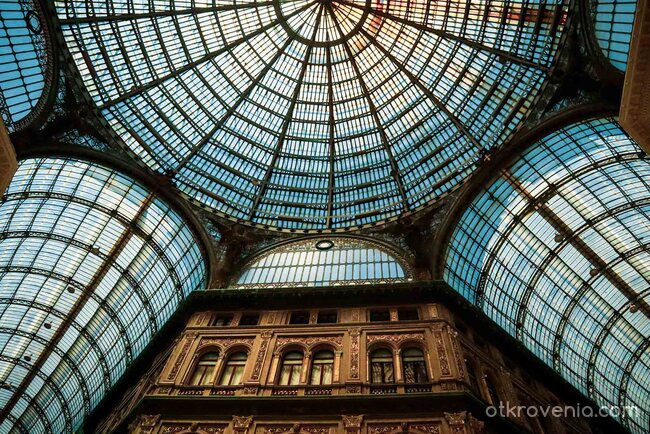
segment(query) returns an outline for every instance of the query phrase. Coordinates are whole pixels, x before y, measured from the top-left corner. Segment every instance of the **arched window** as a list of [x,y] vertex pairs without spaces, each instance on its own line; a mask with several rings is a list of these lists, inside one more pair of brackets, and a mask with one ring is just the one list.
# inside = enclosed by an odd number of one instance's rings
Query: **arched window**
[[298,351],[293,351],[286,354],[283,359],[282,368],[280,372],[279,383],[281,385],[295,385],[299,384],[303,361],[303,354]]
[[377,349],[372,354],[370,359],[371,369],[371,382],[376,384],[387,383],[394,383],[394,371],[393,356],[391,351],[387,349]]
[[428,380],[424,355],[422,351],[418,348],[408,348],[402,351],[402,359],[404,383],[411,384],[426,383]]
[[228,359],[220,380],[220,385],[240,385],[248,355],[244,352],[238,352],[231,355]]
[[350,284],[373,284],[408,281],[413,279],[413,272],[408,263],[397,251],[383,244],[367,240],[348,237],[333,237],[325,239],[312,238],[281,245],[261,254],[245,266],[235,285],[239,288],[269,287],[286,288],[298,286],[317,287]]
[[330,385],[332,381],[334,362],[334,352],[327,350],[317,352],[313,359],[311,374],[310,384],[315,385]]
[[218,352],[209,352],[201,356],[194,370],[190,383],[192,385],[209,385],[213,384],[215,376],[218,357]]

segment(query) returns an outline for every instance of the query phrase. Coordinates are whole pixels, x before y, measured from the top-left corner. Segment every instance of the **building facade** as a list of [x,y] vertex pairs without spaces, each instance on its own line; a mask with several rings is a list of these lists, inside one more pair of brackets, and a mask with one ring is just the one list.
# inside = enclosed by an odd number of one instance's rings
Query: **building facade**
[[[188,313],[187,321],[174,337],[169,336],[136,383],[108,409],[92,432],[167,433],[423,433],[594,433],[620,429],[611,418],[583,418],[579,406],[595,407],[537,364],[506,355],[514,341],[505,336],[502,345],[475,320],[464,321],[472,312],[445,307],[455,300],[442,282],[432,282],[429,286],[406,284],[396,288],[388,303],[359,304],[372,299],[348,290],[338,290],[342,297],[351,297],[353,307],[329,302],[319,306],[320,290],[308,287],[276,296],[271,309],[202,310]],[[440,298],[439,291],[447,293],[445,301],[402,304],[397,300]],[[569,413],[560,417],[543,417],[541,412],[555,407]],[[190,304],[197,308],[210,304],[208,297]],[[311,296],[318,300],[296,303],[296,298]],[[330,296],[338,291],[330,288]]]

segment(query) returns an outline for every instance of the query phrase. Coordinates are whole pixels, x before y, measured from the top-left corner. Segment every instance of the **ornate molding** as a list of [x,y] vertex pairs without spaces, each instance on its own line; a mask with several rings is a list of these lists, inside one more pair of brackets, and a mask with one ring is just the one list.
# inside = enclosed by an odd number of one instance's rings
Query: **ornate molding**
[[342,420],[345,431],[348,434],[356,434],[360,432],[364,416],[362,415],[342,415]]
[[248,338],[244,337],[233,338],[229,337],[202,337],[199,342],[198,349],[200,349],[210,345],[215,345],[219,347],[223,350],[226,350],[231,347],[237,345],[245,345],[250,348],[253,344],[255,339],[251,337]]
[[483,422],[478,420],[466,411],[461,411],[463,412],[451,413],[444,412],[444,416],[453,433],[464,434],[479,434],[483,432],[484,424]]
[[295,343],[301,343],[307,347],[311,347],[315,345],[324,343],[331,344],[336,347],[340,349],[342,345],[343,335],[329,335],[327,336],[319,336],[297,337],[280,337],[277,339],[276,346],[278,349],[290,344]]
[[253,369],[251,376],[251,381],[259,381],[262,367],[264,362],[269,345],[271,339],[273,335],[273,332],[269,330],[264,330],[261,334],[262,339],[255,363]]
[[131,423],[128,428],[129,432],[135,432],[141,434],[151,434],[158,423],[160,419],[160,415],[139,415],[134,422]]
[[360,339],[361,331],[359,328],[349,329],[350,343],[350,379],[359,379],[360,374],[359,361],[360,363],[359,355]]
[[410,429],[416,432],[419,432],[427,434],[440,434],[441,430],[441,423],[419,423],[417,424],[410,425]]
[[458,368],[459,376],[461,379],[465,378],[465,374],[464,363],[461,356],[461,351],[458,344],[457,334],[451,337],[452,351]]
[[444,343],[444,337],[442,332],[438,330],[434,329],[432,332],[440,366],[442,376],[451,376],[451,371],[448,358],[446,347]]
[[402,333],[380,334],[367,334],[367,343],[371,344],[378,341],[388,342],[396,346],[407,340],[412,340],[424,342],[424,333],[420,332],[413,333]]
[[224,434],[226,426],[222,424],[221,425],[205,424],[200,424],[196,422],[192,423],[179,424],[177,423],[163,424],[161,428],[160,434],[173,434],[177,433],[182,434],[190,433],[203,434]]
[[436,434],[440,434],[441,430],[441,423],[411,423],[403,422],[399,424],[394,423],[380,424],[374,424],[369,426],[368,433],[371,434],[406,434],[411,433]]
[[625,130],[646,152],[650,154],[650,94],[648,90],[650,86],[650,8],[647,1],[638,1],[628,60],[619,118],[619,122]]
[[330,434],[330,427],[316,426],[304,426],[299,423],[297,423],[291,426],[271,427],[265,429],[263,433],[268,434]]
[[247,433],[253,421],[253,415],[249,416],[233,416],[232,421],[233,419],[233,432],[236,434],[242,434]]
[[181,350],[176,359],[174,364],[167,377],[167,380],[172,381],[175,379],[186,356],[188,352],[190,347],[196,338],[198,336],[194,333],[185,335],[185,341]]

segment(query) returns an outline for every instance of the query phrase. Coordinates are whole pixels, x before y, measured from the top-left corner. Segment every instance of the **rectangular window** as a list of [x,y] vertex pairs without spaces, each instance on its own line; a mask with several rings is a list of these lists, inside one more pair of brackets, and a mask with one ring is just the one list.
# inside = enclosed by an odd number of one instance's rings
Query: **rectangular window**
[[369,316],[371,322],[390,321],[390,311],[387,309],[377,309],[375,310],[371,310]]
[[217,314],[213,315],[208,325],[208,326],[213,327],[223,327],[228,326],[232,323],[233,315],[231,314]]
[[318,313],[317,323],[322,324],[337,323],[338,319],[338,316],[336,311],[322,311]]
[[417,308],[402,308],[398,309],[398,317],[399,321],[410,321],[419,320],[419,313]]
[[309,324],[309,319],[310,317],[309,312],[303,311],[298,311],[296,312],[291,312],[291,314],[289,324]]
[[258,325],[260,317],[261,316],[257,313],[250,313],[242,315],[242,316],[239,323],[240,326],[254,326]]

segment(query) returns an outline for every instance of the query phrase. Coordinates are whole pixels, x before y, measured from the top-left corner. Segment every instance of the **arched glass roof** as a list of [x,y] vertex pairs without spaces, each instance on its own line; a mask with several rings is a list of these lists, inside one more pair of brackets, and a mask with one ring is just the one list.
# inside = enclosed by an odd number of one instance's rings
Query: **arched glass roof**
[[170,175],[178,188],[190,198],[229,217],[268,226],[308,230],[342,228],[380,222],[420,208],[450,192],[468,176],[483,149],[497,146],[519,125],[532,106],[555,63],[567,19],[569,0],[405,2],[360,0],[178,1],[99,0],[84,2],[54,0],[65,39],[90,96],[123,142],[150,168]]
[[34,2],[27,0],[0,0],[0,114],[7,127],[10,131],[17,125],[36,110],[41,102],[46,86],[46,75],[48,71],[48,58],[43,26]]
[[72,159],[38,158],[23,161],[0,204],[0,414],[0,433],[71,433],[122,374],[174,311],[181,300],[192,290],[206,288],[206,266],[196,239],[179,214],[133,179],[102,166]]
[[460,221],[449,244],[446,260],[445,280],[580,390],[602,405],[635,406],[636,410],[620,419],[636,434],[650,431],[650,306],[650,161],[612,119],[594,119],[565,127],[537,142],[475,199]]
[[380,244],[355,238],[335,237],[319,239],[312,238],[280,246],[263,254],[244,267],[244,271],[237,280],[236,287],[282,287],[371,284],[410,281],[413,276],[409,265],[384,246]]
[[593,13],[596,38],[603,53],[615,67],[622,71],[625,71],[629,52],[637,0],[593,0]]

